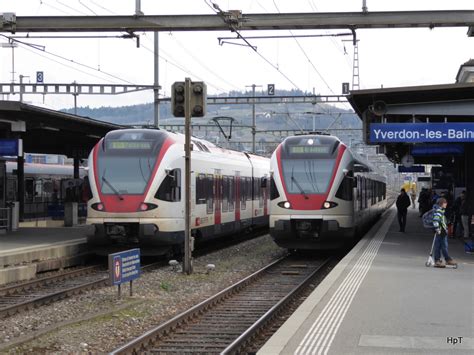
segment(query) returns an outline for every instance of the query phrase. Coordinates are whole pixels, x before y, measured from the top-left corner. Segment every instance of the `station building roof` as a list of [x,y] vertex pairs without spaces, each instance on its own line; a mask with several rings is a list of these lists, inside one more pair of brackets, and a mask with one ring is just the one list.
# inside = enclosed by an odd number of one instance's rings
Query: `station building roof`
[[[467,83],[463,84],[450,84],[422,86],[402,87],[373,89],[352,91],[348,97],[348,100],[360,118],[366,110],[377,101],[382,101],[387,105],[387,109],[395,105],[399,106],[404,105],[414,107],[414,104],[421,104],[426,108],[436,103],[454,102],[458,104],[468,100],[474,100],[474,83]],[[439,111],[432,111],[422,116],[430,116],[454,116],[449,118],[468,116],[473,117],[474,110],[458,110],[456,116],[449,111]],[[418,115],[419,111],[406,111],[405,115]],[[387,113],[387,118],[390,114],[390,109]]]
[[[421,123],[464,122],[474,122],[474,83],[457,83],[451,84],[404,87],[386,88],[352,91],[348,97],[350,103],[363,122],[364,141],[370,145],[369,136],[370,123],[381,123],[382,119],[387,123]],[[402,143],[382,143],[388,158],[394,162],[400,163],[402,157],[410,152],[410,144]],[[416,157],[416,163],[427,164],[442,163],[444,158],[449,161],[453,157],[439,157],[432,154],[422,157]],[[377,112],[377,104],[381,104],[383,115]]]
[[23,151],[31,153],[58,154],[81,159],[87,158],[93,146],[108,132],[115,129],[123,128],[123,126],[76,115],[61,112],[15,101],[0,101],[0,138],[23,138]]

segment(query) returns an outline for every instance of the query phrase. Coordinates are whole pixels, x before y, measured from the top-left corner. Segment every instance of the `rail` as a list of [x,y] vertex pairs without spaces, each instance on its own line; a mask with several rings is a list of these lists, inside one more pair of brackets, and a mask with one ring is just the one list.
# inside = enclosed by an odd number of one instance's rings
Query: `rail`
[[[149,351],[167,353],[182,353],[186,352],[207,353],[219,353],[223,352],[238,353],[240,349],[248,344],[269,321],[276,316],[283,307],[291,298],[296,297],[308,282],[326,265],[329,260],[309,260],[301,261],[304,265],[290,258],[285,257],[276,261],[192,308],[115,350],[110,354],[136,354]],[[223,314],[225,314],[225,324],[229,324],[232,329],[222,330]],[[218,342],[214,342],[217,333],[219,338]],[[194,336],[199,333],[199,340]],[[192,328],[200,325],[199,329]],[[178,335],[174,333],[179,329]],[[185,337],[189,333],[189,339]],[[195,320],[201,318],[199,322]]]

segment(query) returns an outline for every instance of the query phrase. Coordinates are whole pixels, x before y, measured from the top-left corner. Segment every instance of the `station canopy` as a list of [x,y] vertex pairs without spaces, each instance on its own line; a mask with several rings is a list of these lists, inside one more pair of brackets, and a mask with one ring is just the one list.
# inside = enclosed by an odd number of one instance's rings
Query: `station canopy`
[[[474,116],[474,83],[457,83],[455,84],[386,88],[352,91],[348,97],[350,103],[363,122],[363,131],[365,144],[380,145],[389,159],[396,163],[400,163],[402,158],[413,151],[421,153],[415,157],[415,164],[442,164],[452,159],[453,155],[462,154],[463,148],[469,142],[474,142],[474,138],[462,139],[449,139],[447,134],[442,133],[442,137],[438,139],[432,137],[428,138],[428,130],[449,128],[453,127],[461,131],[455,131],[456,135],[474,135],[474,131],[468,131],[473,128]],[[399,129],[399,132],[390,132],[390,138],[395,136],[395,139],[375,139],[373,126],[380,127],[384,124]],[[405,126],[413,131],[403,130]]]
[[83,159],[87,158],[94,145],[109,131],[122,128],[123,126],[66,113],[15,101],[0,101],[0,138],[23,138],[23,151],[30,153],[51,154],[65,155],[69,157]]

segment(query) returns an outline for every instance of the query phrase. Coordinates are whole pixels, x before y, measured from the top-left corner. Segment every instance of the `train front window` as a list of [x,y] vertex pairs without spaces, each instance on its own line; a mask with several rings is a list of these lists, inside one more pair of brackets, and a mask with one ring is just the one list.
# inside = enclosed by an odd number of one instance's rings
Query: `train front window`
[[161,148],[166,137],[166,135],[159,131],[135,130],[111,131],[105,138],[99,149],[97,166],[98,180],[101,192],[105,194],[127,195],[143,194],[151,178]]
[[123,157],[108,156],[99,160],[99,183],[101,187],[101,192],[105,194],[143,194],[151,176],[157,158],[149,157],[135,157],[131,156]]
[[334,159],[282,159],[282,168],[287,191],[291,194],[322,194],[327,191],[334,167],[335,161]]

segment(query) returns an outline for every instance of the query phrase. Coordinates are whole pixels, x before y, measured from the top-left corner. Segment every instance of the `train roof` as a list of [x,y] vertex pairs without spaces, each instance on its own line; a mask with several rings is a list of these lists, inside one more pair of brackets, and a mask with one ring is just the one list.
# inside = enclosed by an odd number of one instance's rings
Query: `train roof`
[[[192,136],[191,141],[193,145],[193,150],[211,153],[215,153],[226,154],[236,156],[243,158],[248,157],[249,159],[256,160],[263,159],[268,160],[268,158],[257,155],[239,151],[223,148],[216,145],[215,144],[204,139]],[[177,143],[184,144],[185,142],[185,135],[181,133],[164,130],[160,129],[140,128],[131,128],[129,129],[122,129],[111,131],[107,133],[106,137],[115,135],[121,132],[130,132],[131,134],[135,132],[145,134],[152,136],[154,135],[158,137],[159,136],[166,135],[171,138]]]

